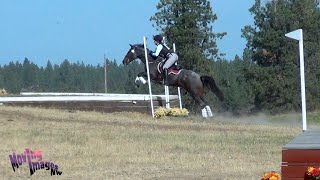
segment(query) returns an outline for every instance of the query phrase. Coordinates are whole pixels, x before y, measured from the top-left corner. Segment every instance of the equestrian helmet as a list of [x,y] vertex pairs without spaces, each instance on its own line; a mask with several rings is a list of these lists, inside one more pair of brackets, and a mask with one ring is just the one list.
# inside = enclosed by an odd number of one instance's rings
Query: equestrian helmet
[[158,42],[162,42],[163,41],[163,37],[160,35],[157,35],[153,36],[153,39]]

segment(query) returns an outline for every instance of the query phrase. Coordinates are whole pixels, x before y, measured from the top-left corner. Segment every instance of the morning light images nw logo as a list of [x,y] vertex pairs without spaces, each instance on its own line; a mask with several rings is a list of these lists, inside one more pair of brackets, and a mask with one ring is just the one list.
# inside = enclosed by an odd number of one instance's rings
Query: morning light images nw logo
[[20,169],[23,163],[24,165],[24,163],[28,165],[30,172],[30,176],[31,176],[38,170],[50,170],[51,172],[51,176],[56,175],[60,175],[63,173],[58,169],[58,165],[56,165],[52,162],[46,162],[42,161],[42,152],[41,150],[37,150],[33,151],[30,149],[25,149],[25,151],[23,153],[19,154],[17,154],[13,152],[12,155],[9,155],[10,160],[14,173],[20,166]]

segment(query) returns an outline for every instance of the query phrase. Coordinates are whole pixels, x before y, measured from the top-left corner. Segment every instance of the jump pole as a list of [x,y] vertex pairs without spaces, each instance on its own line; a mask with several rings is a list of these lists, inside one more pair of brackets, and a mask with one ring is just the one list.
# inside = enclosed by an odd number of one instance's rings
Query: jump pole
[[[170,106],[169,94],[170,96],[169,91],[169,86],[165,85],[165,95],[166,109],[167,107],[169,110]],[[165,45],[165,37],[163,37],[163,41]]]
[[148,79],[149,92],[150,98],[150,103],[152,114],[153,119],[154,117],[154,108],[153,103],[152,92],[150,79],[149,68],[148,58],[147,47],[146,42],[146,38],[144,35],[143,39],[144,45],[145,54],[146,62],[147,73]]
[[170,105],[169,94],[170,96],[169,91],[169,87],[165,85],[165,95],[166,99],[165,97],[166,101],[166,108],[170,108]]
[[[165,85],[165,90],[166,104],[166,108],[170,108],[169,92],[169,87]],[[180,87],[178,87],[178,91],[179,103],[180,109],[182,109],[182,103],[181,98]],[[176,52],[175,42],[174,44],[173,42],[173,51]],[[164,38],[164,43],[165,41],[165,36]],[[174,64],[177,65],[177,62]]]
[[[179,103],[180,109],[182,109],[182,105],[181,96],[180,87],[178,87],[178,91]],[[174,42],[173,45],[173,51],[176,52],[176,47]],[[177,65],[177,62],[174,64]]]

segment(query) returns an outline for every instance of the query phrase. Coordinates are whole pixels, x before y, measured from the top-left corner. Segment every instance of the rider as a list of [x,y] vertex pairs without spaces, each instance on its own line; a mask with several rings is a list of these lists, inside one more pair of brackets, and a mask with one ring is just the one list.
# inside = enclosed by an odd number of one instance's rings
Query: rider
[[178,55],[174,52],[166,45],[163,42],[163,37],[160,35],[154,35],[153,38],[154,42],[157,47],[156,46],[156,50],[152,55],[156,57],[160,56],[166,60],[162,68],[162,72],[164,77],[164,84],[167,85],[168,85],[167,81],[168,69],[169,68],[176,62],[178,61]]

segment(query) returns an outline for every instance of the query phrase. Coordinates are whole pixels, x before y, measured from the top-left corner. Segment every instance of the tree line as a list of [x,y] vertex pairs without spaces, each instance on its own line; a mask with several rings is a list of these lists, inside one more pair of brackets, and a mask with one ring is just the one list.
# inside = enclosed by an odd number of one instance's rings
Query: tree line
[[[319,80],[320,74],[319,70],[320,64],[320,12],[318,0],[277,0],[263,1],[257,0],[249,10],[254,18],[253,24],[242,28],[242,37],[246,39],[247,43],[242,55],[238,55],[231,59],[225,59],[224,54],[220,53],[216,41],[225,37],[227,32],[213,32],[214,22],[218,17],[212,10],[213,5],[207,0],[159,0],[156,13],[150,19],[154,27],[165,36],[168,44],[176,43],[181,66],[187,69],[191,69],[202,75],[208,75],[212,76],[225,95],[226,100],[220,103],[212,93],[206,93],[210,104],[216,111],[226,111],[238,114],[259,112],[280,113],[294,111],[300,111],[301,107],[298,43],[283,35],[297,29],[303,29],[304,35],[307,107],[309,111],[320,109],[320,85]],[[105,92],[104,85],[104,67],[100,65],[95,66],[87,65],[82,62],[72,63],[65,59],[60,65],[48,63],[46,67],[39,67],[26,58],[23,63],[15,62],[0,66],[0,88],[4,88],[11,93],[18,93],[22,91],[65,92]],[[148,93],[147,86],[135,87],[134,82],[135,76],[144,69],[143,65],[136,61],[127,66],[107,60],[108,93]],[[190,110],[198,110],[191,97],[183,92],[183,98],[184,106]],[[163,93],[163,86],[153,85],[153,93]],[[177,89],[172,88],[171,92],[175,93]]]

